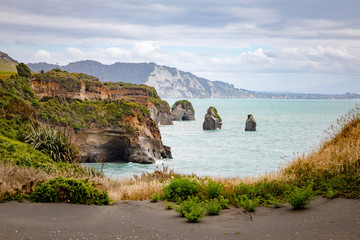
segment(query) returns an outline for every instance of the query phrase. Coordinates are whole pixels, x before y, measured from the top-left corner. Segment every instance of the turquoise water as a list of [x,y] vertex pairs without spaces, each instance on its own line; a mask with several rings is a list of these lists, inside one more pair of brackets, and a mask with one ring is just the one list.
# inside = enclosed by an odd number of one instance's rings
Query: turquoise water
[[[171,126],[160,126],[163,142],[172,148],[173,159],[165,159],[151,165],[143,165],[131,163],[113,163],[105,164],[104,171],[106,175],[115,178],[129,177],[144,171],[152,171],[157,167],[162,168],[162,163],[177,172],[190,174],[194,173],[200,176],[241,177],[255,175],[276,170],[281,164],[293,158],[294,154],[308,152],[318,146],[321,140],[325,135],[324,131],[330,126],[335,123],[337,118],[345,114],[360,101],[320,100],[245,100],[191,99],[195,112],[196,121],[176,122]],[[222,129],[213,131],[202,131],[203,120],[209,106],[215,106],[223,121]],[[245,123],[248,114],[252,114],[257,122],[257,132],[245,132]],[[168,100],[170,106],[177,100]],[[95,164],[96,168],[100,168],[100,164]]]

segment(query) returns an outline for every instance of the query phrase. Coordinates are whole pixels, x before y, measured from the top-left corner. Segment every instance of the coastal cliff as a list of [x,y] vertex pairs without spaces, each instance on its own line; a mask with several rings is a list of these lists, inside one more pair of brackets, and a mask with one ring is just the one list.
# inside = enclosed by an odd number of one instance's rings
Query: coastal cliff
[[126,162],[151,163],[160,158],[171,158],[171,148],[163,145],[158,124],[172,124],[169,105],[160,99],[153,88],[143,85],[116,83],[101,83],[94,77],[84,74],[78,74],[70,73],[57,69],[45,73],[35,74],[29,79],[21,78],[22,86],[14,86],[21,81],[15,77],[2,83],[2,89],[26,89],[23,94],[27,101],[31,101],[32,117],[38,124],[50,126],[56,129],[67,129],[72,131],[72,142],[79,148],[83,162]]

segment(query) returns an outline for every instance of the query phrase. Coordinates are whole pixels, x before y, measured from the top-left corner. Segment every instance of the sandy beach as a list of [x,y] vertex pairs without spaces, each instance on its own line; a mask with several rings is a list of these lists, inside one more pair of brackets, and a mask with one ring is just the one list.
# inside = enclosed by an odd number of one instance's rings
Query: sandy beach
[[79,239],[360,239],[360,200],[339,199],[329,200],[319,197],[306,209],[302,210],[293,210],[287,205],[279,209],[261,207],[249,215],[236,208],[223,210],[219,216],[206,216],[198,223],[188,223],[185,218],[181,218],[174,210],[165,210],[163,202],[153,203],[146,201],[125,201],[116,203],[111,206],[91,206],[68,204],[55,204],[45,203],[37,204],[26,202],[20,203],[15,201],[0,204],[0,240],[21,239],[69,239],[74,240]]

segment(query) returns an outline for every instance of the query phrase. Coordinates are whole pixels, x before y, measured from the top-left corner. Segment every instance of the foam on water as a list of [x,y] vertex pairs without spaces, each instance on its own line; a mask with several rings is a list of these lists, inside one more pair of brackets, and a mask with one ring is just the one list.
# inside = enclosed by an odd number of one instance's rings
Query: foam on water
[[[241,100],[191,99],[195,112],[196,121],[175,122],[170,126],[160,126],[163,143],[171,147],[174,159],[159,160],[155,164],[145,165],[130,163],[113,163],[105,164],[104,171],[107,176],[118,178],[131,176],[146,171],[152,171],[157,167],[161,168],[163,164],[180,173],[193,173],[203,176],[243,177],[276,170],[284,161],[293,159],[293,153],[301,153],[309,151],[320,143],[325,131],[330,125],[335,123],[337,118],[345,114],[360,101],[351,100],[347,101],[331,100]],[[202,131],[202,125],[208,106],[215,106],[223,121],[222,129],[213,131]],[[245,123],[248,114],[253,114],[257,122],[257,132],[245,132]],[[100,168],[101,164],[92,164],[95,168]],[[170,106],[177,100],[168,100]]]

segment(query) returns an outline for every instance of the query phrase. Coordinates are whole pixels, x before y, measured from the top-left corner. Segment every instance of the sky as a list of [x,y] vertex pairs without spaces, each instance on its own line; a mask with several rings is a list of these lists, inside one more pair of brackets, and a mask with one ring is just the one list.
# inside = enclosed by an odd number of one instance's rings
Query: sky
[[80,60],[95,60],[107,65],[117,62],[151,62],[176,68],[213,81],[217,80],[232,83],[235,87],[258,91],[318,93],[342,93],[349,92],[360,93],[360,0],[303,0],[299,1],[283,0],[180,0],[165,1],[139,0],[0,0],[0,51],[4,52],[20,62],[30,63],[45,62],[63,65]]

